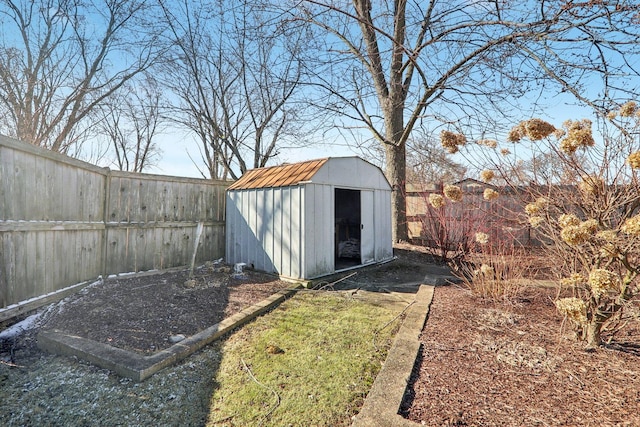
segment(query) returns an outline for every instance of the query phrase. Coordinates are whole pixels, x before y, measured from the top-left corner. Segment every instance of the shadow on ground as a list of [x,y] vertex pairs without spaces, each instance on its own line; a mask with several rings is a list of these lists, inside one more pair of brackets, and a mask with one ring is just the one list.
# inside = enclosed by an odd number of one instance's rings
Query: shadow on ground
[[437,261],[432,255],[424,253],[395,248],[393,260],[353,270],[348,270],[313,281],[313,287],[338,290],[354,290],[359,289],[374,292],[391,292],[416,293],[421,284],[441,286],[453,283],[458,283],[460,279],[453,275],[448,266]]

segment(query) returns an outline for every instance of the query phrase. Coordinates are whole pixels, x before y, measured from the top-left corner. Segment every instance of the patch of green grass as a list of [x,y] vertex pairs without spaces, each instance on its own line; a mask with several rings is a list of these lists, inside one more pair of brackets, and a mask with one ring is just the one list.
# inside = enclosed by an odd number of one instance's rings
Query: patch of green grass
[[393,319],[400,313],[398,307],[391,309],[350,298],[342,294],[326,292],[307,292],[299,294],[282,304],[279,308],[247,325],[229,337],[223,345],[221,365],[216,378],[218,386],[212,397],[208,426],[344,426],[352,424],[351,418],[359,409],[384,361],[399,322]]

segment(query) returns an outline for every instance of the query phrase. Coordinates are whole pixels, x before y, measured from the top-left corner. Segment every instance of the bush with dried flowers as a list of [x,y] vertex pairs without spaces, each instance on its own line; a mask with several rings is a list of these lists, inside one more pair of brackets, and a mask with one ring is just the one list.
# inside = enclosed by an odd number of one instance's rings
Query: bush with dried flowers
[[[556,276],[559,290],[556,306],[574,328],[578,337],[590,347],[602,345],[604,332],[611,340],[628,318],[625,313],[640,297],[640,145],[640,109],[635,101],[630,101],[606,115],[606,120],[568,120],[559,127],[538,119],[525,120],[512,127],[505,142],[527,144],[525,148],[512,151],[497,144],[490,158],[485,150],[478,150],[476,166],[479,170],[490,170],[498,174],[509,190],[522,196],[521,223],[529,226],[549,258],[553,260],[552,271]],[[499,268],[488,260],[473,262],[468,275],[489,290],[500,276]],[[599,125],[602,138],[594,138],[593,125]],[[465,147],[464,155],[474,156],[473,147]],[[523,153],[529,157],[528,164],[517,156]],[[492,246],[484,244],[480,248],[487,251]],[[530,168],[523,173],[523,164]]]
[[[585,341],[588,347],[598,347],[602,342],[602,332],[606,328],[608,334],[615,334],[616,328],[630,304],[640,292],[639,282],[640,266],[640,175],[640,139],[634,138],[640,128],[640,117],[635,102],[625,103],[616,113],[608,115],[609,120],[619,120],[621,128],[631,126],[634,131],[627,129],[613,136],[609,135],[596,145],[591,129],[593,123],[588,120],[568,121],[563,124],[563,134],[547,135],[544,145],[536,140],[531,149],[551,152],[563,172],[527,187],[528,199],[533,201],[524,206],[523,213],[532,227],[544,238],[546,251],[557,261],[555,269],[559,277],[560,295],[570,292],[572,296],[559,297],[555,303],[559,312],[566,317],[580,339]],[[515,127],[512,136],[520,134],[520,140],[527,137],[527,127],[521,123]]]

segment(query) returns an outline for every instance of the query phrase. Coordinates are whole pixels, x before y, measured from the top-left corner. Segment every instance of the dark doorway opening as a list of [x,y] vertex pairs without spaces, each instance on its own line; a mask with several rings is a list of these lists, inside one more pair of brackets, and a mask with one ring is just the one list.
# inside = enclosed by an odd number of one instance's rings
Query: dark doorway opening
[[334,202],[335,200],[335,270],[339,270],[359,265],[362,263],[361,258],[361,195],[359,190],[342,189],[336,188]]

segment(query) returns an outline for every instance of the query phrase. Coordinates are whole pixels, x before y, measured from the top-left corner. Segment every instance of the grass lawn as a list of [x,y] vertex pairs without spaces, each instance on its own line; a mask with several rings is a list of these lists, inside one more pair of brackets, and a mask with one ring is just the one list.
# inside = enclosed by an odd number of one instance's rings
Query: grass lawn
[[358,411],[384,361],[400,321],[397,317],[403,307],[396,305],[385,307],[354,298],[343,293],[329,292],[305,292],[298,294],[270,313],[243,327],[228,338],[222,346],[222,361],[216,378],[217,386],[211,400],[208,426],[345,426],[351,424],[352,418]]

